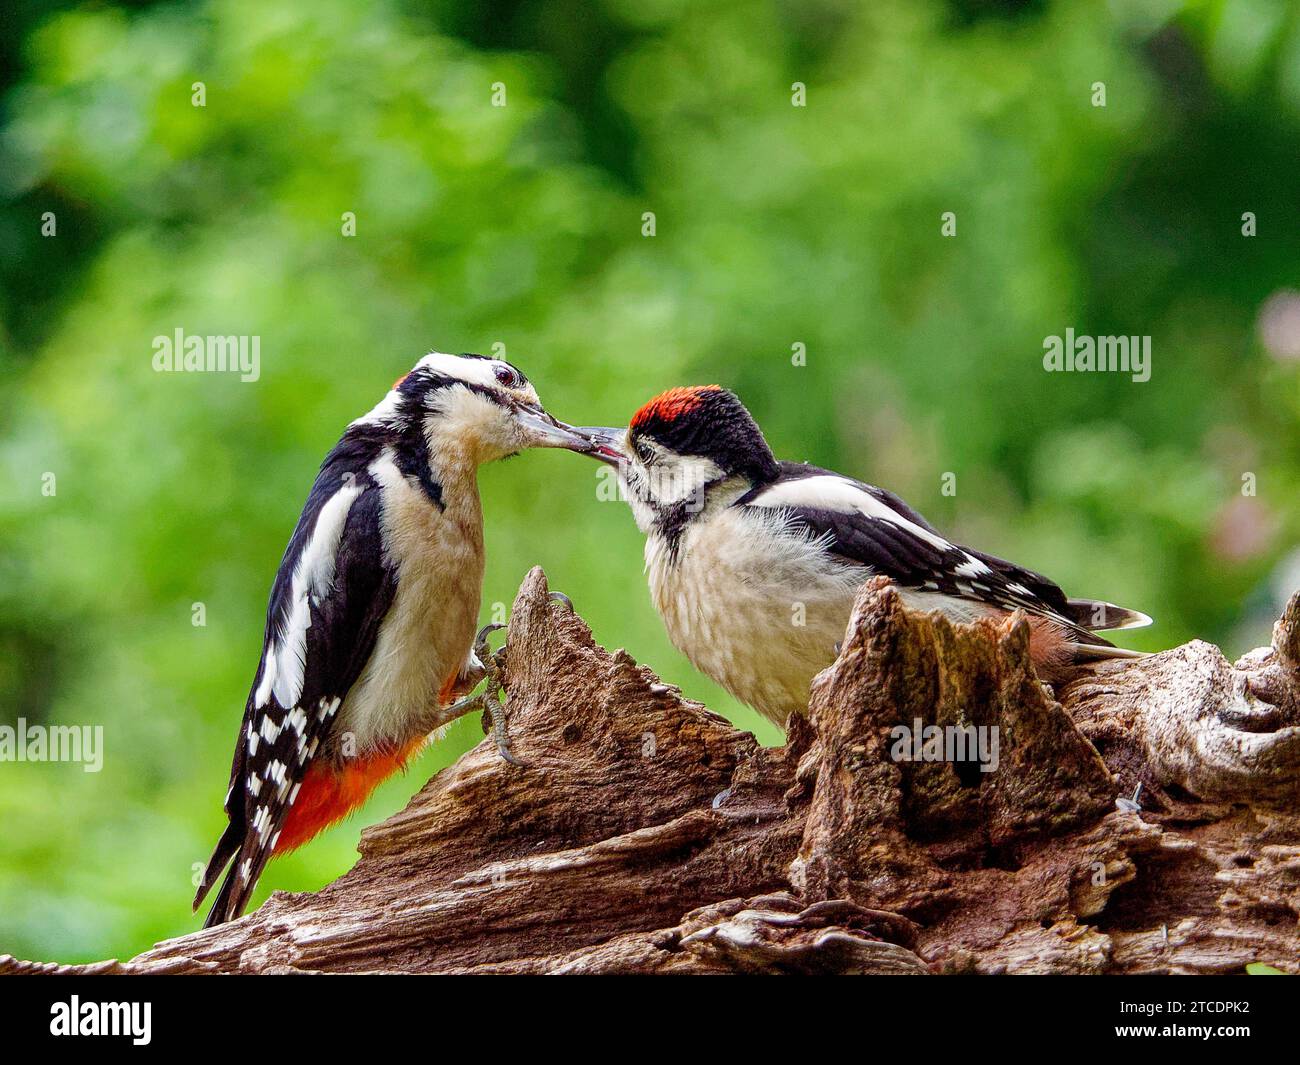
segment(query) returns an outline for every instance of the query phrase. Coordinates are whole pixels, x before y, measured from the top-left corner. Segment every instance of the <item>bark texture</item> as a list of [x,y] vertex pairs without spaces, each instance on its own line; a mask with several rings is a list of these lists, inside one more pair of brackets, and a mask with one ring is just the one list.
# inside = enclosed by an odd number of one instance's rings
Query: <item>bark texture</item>
[[[786,746],[770,750],[663,682],[624,652],[599,648],[582,619],[548,598],[545,576],[534,569],[515,599],[506,654],[509,736],[522,768],[505,763],[488,740],[431,779],[403,812],[363,833],[357,866],[317,894],[275,894],[260,910],[232,924],[168,941],[130,961],[59,967],[0,958],[0,972],[825,973],[1223,973],[1258,961],[1300,973],[1300,594],[1275,628],[1273,644],[1230,664],[1215,647],[1197,641],[1141,661],[1097,666],[1053,693],[1033,673],[1023,618],[965,626],[909,612],[882,579],[863,587],[838,661],[815,681],[809,716],[792,721]],[[917,724],[998,729],[997,765],[904,758],[894,728]]]

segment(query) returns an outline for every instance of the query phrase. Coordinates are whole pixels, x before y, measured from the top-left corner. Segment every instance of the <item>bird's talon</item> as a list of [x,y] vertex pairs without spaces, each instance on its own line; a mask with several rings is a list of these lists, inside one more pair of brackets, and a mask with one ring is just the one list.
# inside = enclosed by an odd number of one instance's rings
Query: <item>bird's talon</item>
[[567,608],[570,613],[576,613],[571,598],[564,593],[557,591],[550,591],[547,596],[551,600],[561,602]]
[[493,653],[487,638],[494,632],[506,628],[505,624],[497,623],[491,623],[482,627],[475,636],[473,648],[475,654],[485,666]]
[[492,684],[490,679],[490,688],[483,694],[484,717],[484,731],[491,735],[499,753],[504,760],[517,767],[522,767],[523,763],[513,754],[508,743],[506,730],[505,709],[497,697],[498,687]]

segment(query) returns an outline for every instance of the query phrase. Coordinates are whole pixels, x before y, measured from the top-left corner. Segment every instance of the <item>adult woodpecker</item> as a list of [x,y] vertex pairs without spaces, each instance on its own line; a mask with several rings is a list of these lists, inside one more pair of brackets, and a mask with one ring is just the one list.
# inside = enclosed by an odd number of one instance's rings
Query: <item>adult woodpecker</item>
[[230,865],[204,927],[230,920],[241,914],[268,859],[298,846],[360,805],[379,782],[403,766],[434,730],[474,703],[455,699],[474,687],[487,670],[473,650],[484,568],[483,521],[476,480],[477,466],[535,446],[588,450],[587,440],[545,413],[532,386],[517,368],[500,359],[433,353],[421,359],[369,413],[351,423],[323,461],[271,589],[261,660],[248,697],[224,805],[229,821],[212,854],[193,903],[196,910],[224,868]]
[[892,577],[905,604],[962,621],[1025,610],[1031,625],[1031,654],[1043,679],[1057,679],[1070,664],[1090,658],[1133,658],[1141,653],[1114,647],[1093,631],[1150,624],[1147,615],[1100,601],[1068,598],[1049,578],[1004,560],[952,543],[894,493],[815,466],[777,461],[753,418],[734,394],[715,386],[670,389],[634,414],[628,429],[581,428],[597,447],[585,453],[618,467],[620,485],[646,538],[645,556],[652,598],[673,643],[701,670],[738,698],[778,723],[807,707],[812,677],[835,660],[859,586],[873,574]]

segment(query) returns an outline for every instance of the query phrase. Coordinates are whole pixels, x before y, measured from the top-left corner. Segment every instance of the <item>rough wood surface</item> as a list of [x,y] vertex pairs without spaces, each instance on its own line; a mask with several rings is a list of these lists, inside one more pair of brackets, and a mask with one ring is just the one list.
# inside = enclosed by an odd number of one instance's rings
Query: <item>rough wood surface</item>
[[[0,972],[529,972],[1234,973],[1253,960],[1300,972],[1300,595],[1293,599],[1269,647],[1231,664],[1211,645],[1195,642],[1135,663],[1101,665],[1053,693],[1032,672],[1024,620],[963,626],[908,612],[883,580],[862,589],[839,660],[814,685],[809,717],[793,721],[785,748],[766,749],[619,652],[599,648],[582,619],[549,600],[544,575],[534,569],[515,600],[506,655],[509,735],[522,768],[505,763],[488,740],[431,779],[404,811],[363,833],[357,866],[317,894],[275,894],[260,910],[233,924],[171,940],[126,963],[60,967],[0,958]],[[975,763],[898,760],[890,729],[915,723],[998,728],[998,768],[983,773]]]

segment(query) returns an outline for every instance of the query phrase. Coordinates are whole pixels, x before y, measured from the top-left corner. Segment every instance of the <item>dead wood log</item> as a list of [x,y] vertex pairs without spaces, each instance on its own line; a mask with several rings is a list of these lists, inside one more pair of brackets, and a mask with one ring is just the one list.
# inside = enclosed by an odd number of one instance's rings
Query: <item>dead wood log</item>
[[[620,652],[599,648],[583,620],[548,599],[545,577],[535,568],[515,599],[506,657],[509,733],[522,767],[510,766],[487,741],[432,778],[404,811],[363,833],[358,863],[317,894],[276,894],[258,911],[233,924],[167,941],[129,962],[56,967],[0,958],[0,972],[491,972],[1224,973],[1257,961],[1300,972],[1300,595],[1291,601],[1269,647],[1230,665],[1215,648],[1197,641],[1139,662],[1098,666],[1055,693],[1035,678],[1023,619],[966,626],[908,612],[884,580],[867,584],[859,597],[840,658],[815,682],[809,716],[792,722],[786,747],[766,749]],[[918,759],[894,729],[919,723],[997,736],[997,769],[985,773],[975,761]]]

